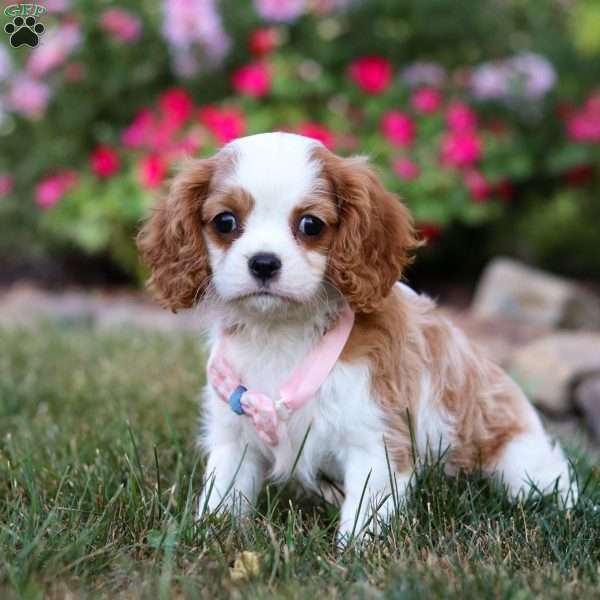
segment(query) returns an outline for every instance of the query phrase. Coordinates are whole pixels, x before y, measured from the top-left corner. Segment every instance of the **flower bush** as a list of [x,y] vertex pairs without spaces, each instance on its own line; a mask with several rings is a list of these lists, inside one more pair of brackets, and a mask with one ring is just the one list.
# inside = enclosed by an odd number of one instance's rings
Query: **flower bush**
[[[340,154],[369,154],[390,189],[400,194],[409,205],[423,234],[435,247],[453,236],[464,236],[456,242],[466,247],[465,231],[494,227],[489,241],[512,252],[519,249],[512,230],[531,231],[522,222],[536,219],[542,197],[549,198],[543,210],[564,214],[565,198],[572,199],[571,222],[584,223],[600,212],[589,199],[597,188],[600,129],[600,92],[593,87],[599,49],[582,52],[572,34],[574,26],[558,1],[508,2],[492,22],[485,11],[475,14],[468,2],[333,0],[256,0],[251,4],[203,0],[163,0],[157,12],[149,5],[124,2],[119,8],[83,9],[83,4],[58,3],[44,41],[19,63],[14,52],[0,45],[0,133],[5,151],[0,159],[0,211],[10,216],[11,228],[19,221],[52,243],[73,245],[88,253],[107,253],[133,274],[138,268],[133,239],[136,228],[181,160],[189,156],[207,156],[237,136],[271,130],[291,131],[314,138]],[[530,235],[526,251],[543,262],[548,237]],[[506,42],[510,31],[528,41],[520,50]],[[568,241],[553,244],[549,256],[556,257]],[[453,13],[453,20],[435,16],[444,6]],[[378,26],[372,31],[363,27],[369,19]],[[478,50],[463,50],[471,41]]]

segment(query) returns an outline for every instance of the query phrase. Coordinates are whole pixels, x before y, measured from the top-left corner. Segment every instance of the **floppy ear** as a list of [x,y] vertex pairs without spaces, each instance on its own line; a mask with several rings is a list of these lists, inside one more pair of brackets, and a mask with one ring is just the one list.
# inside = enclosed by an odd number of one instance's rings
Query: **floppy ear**
[[377,176],[369,167],[364,157],[342,158],[320,147],[315,152],[332,187],[339,214],[339,225],[330,250],[327,273],[330,280],[343,294],[356,312],[369,313],[375,311],[394,285],[400,278],[404,269],[412,261],[411,252],[420,245],[409,212],[396,195],[386,190]]
[[168,196],[160,200],[138,234],[137,243],[143,262],[151,268],[151,275],[148,285],[162,306],[175,312],[179,309],[192,307],[202,295],[209,281],[210,271],[206,246],[202,232],[201,208],[210,188],[210,183],[215,170],[215,159],[192,161],[172,182]]

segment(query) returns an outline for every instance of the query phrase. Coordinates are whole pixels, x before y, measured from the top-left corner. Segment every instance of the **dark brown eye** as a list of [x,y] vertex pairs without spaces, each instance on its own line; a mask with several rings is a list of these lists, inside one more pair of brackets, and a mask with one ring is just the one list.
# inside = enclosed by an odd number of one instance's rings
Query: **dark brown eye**
[[224,212],[217,215],[212,221],[213,225],[217,232],[224,235],[233,233],[238,229],[238,225],[237,220],[234,214],[230,212]]
[[298,229],[301,234],[308,236],[318,236],[323,230],[325,226],[324,222],[318,218],[312,215],[305,215],[299,220],[298,225]]

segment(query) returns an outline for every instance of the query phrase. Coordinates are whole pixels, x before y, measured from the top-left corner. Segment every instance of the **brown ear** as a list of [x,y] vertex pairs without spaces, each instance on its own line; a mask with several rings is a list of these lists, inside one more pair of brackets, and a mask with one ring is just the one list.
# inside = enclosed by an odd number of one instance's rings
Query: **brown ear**
[[332,186],[339,213],[339,226],[330,249],[328,265],[328,278],[343,294],[356,312],[368,313],[376,310],[382,301],[390,292],[392,287],[400,278],[404,269],[411,261],[411,253],[419,244],[410,214],[399,198],[385,189],[377,176],[368,166],[365,158],[341,158],[320,147],[316,152],[326,175]]
[[179,309],[192,307],[205,291],[210,275],[206,245],[202,233],[201,208],[208,193],[215,168],[215,159],[192,161],[188,166],[173,179],[168,196],[160,200],[138,234],[137,243],[143,262],[151,268],[151,275],[148,284],[162,306],[175,311]]

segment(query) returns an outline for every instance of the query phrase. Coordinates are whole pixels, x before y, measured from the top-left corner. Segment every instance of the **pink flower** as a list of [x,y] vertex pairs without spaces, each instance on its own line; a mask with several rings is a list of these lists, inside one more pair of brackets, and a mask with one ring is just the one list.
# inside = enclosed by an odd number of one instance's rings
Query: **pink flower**
[[141,20],[137,16],[130,12],[120,8],[110,8],[103,11],[100,16],[100,26],[105,31],[115,40],[119,42],[128,43],[134,42],[141,36],[142,26]]
[[163,0],[163,25],[162,32],[169,45],[174,60],[174,64],[177,74],[190,77],[196,73],[200,66],[197,49],[199,45],[202,54],[207,60],[207,64],[217,66],[228,52],[231,41],[224,30],[220,13],[217,4],[217,0]]
[[26,63],[26,69],[28,73],[37,78],[43,77],[50,72],[63,65],[68,57],[79,45],[81,41],[81,30],[79,24],[75,21],[65,21],[57,27],[50,28],[44,33],[43,42],[33,49]]
[[492,190],[489,183],[480,171],[473,169],[469,169],[464,174],[464,182],[468,189],[472,197],[475,202],[485,202],[489,197]]
[[446,121],[449,128],[454,131],[458,132],[466,130],[475,130],[477,126],[477,115],[467,104],[460,102],[454,102],[449,105],[446,114]]
[[167,154],[169,159],[179,159],[182,157],[194,156],[198,151],[202,144],[202,132],[199,126],[194,127],[185,136],[171,145]]
[[59,13],[67,11],[71,6],[71,0],[46,0],[44,3],[44,7],[47,9],[48,13]]
[[392,75],[392,67],[389,61],[380,56],[366,56],[356,60],[350,65],[349,72],[350,77],[365,93],[376,95],[381,93],[388,88],[391,83]]
[[7,98],[7,104],[12,110],[32,119],[39,119],[43,116],[51,95],[51,91],[48,85],[24,75],[18,75],[12,81]]
[[261,18],[265,20],[279,22],[293,22],[305,12],[306,8],[306,0],[254,0],[255,8]]
[[14,182],[13,177],[5,173],[0,173],[0,198],[8,196],[12,191],[14,187]]
[[394,160],[392,166],[393,170],[400,178],[407,181],[411,181],[419,177],[420,173],[419,167],[411,160],[405,157],[401,157]]
[[265,63],[257,61],[241,67],[234,72],[232,78],[232,84],[236,92],[248,96],[257,98],[265,96],[270,92],[271,86],[271,73],[269,68]]
[[201,109],[200,114],[200,121],[213,135],[220,144],[224,144],[243,135],[246,130],[246,122],[243,113],[233,107],[229,108],[221,108],[209,105]]
[[77,176],[75,172],[70,170],[65,170],[53,175],[45,178],[37,184],[35,192],[35,199],[38,206],[44,209],[52,208],[58,201],[76,185],[77,181]]
[[329,129],[322,125],[314,122],[307,122],[298,126],[297,132],[301,135],[318,140],[325,146],[331,149],[334,145],[334,135]]
[[381,129],[383,134],[390,143],[396,146],[407,147],[411,145],[415,137],[415,126],[413,120],[405,113],[393,110],[386,113],[381,120]]
[[142,108],[136,115],[132,123],[125,129],[121,135],[121,138],[124,145],[129,148],[139,148],[147,143],[149,132],[154,122],[153,114],[149,108]]
[[590,96],[582,108],[578,110],[574,110],[567,118],[567,136],[573,141],[581,143],[593,142],[600,142],[600,99],[598,94]]
[[118,153],[113,147],[106,145],[99,145],[93,150],[90,160],[92,170],[97,177],[104,178],[110,177],[118,172],[120,165],[120,161]]
[[423,87],[414,92],[411,98],[411,103],[415,110],[423,114],[431,114],[436,112],[440,109],[443,99],[441,93],[436,88],[430,87]]
[[156,154],[151,154],[146,157],[141,159],[138,164],[138,173],[141,184],[146,188],[150,189],[154,189],[160,186],[163,182],[167,173],[167,166],[162,157]]
[[280,40],[280,36],[276,28],[270,27],[264,27],[255,30],[249,35],[248,44],[249,48],[252,53],[258,56],[263,56],[272,52],[279,44]]
[[410,87],[415,87],[424,85],[437,87],[441,86],[446,82],[447,74],[444,68],[437,63],[429,62],[415,62],[402,70],[401,77],[404,82]]
[[481,139],[476,133],[471,131],[455,132],[451,131],[442,138],[441,147],[441,160],[444,165],[455,167],[468,167],[478,161],[481,157],[483,149],[483,144]]
[[194,106],[193,100],[188,92],[181,88],[171,88],[161,95],[159,101],[159,105],[164,116],[168,120],[177,128],[181,126],[185,121],[189,119],[192,114]]

